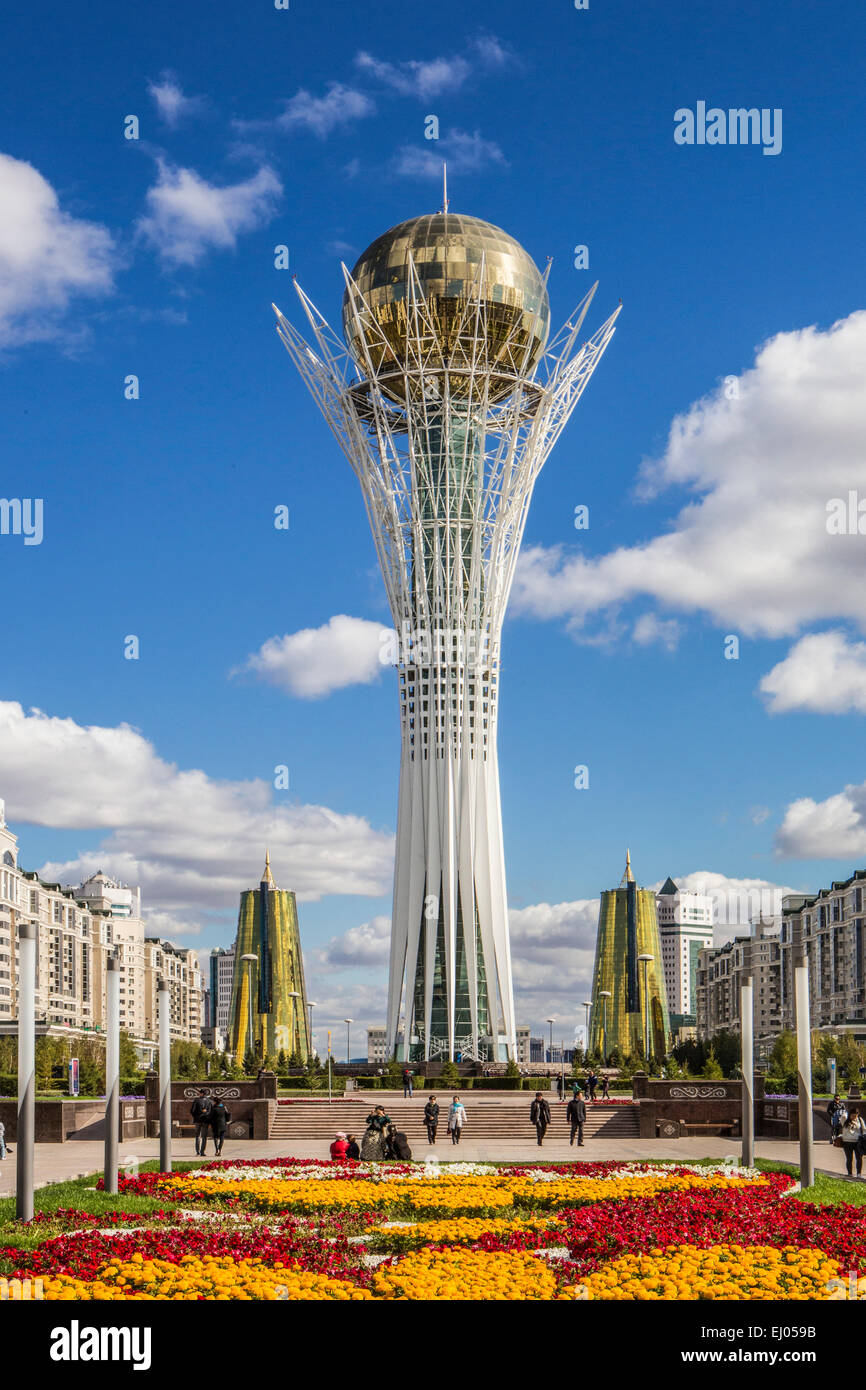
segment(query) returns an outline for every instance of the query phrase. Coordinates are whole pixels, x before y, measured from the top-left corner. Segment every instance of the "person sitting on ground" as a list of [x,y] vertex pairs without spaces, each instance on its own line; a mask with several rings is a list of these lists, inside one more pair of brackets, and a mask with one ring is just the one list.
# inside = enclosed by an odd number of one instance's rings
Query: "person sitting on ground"
[[346,1133],[339,1130],[330,1146],[330,1156],[333,1161],[340,1162],[345,1160],[348,1156],[348,1143]]
[[405,1133],[397,1130],[392,1123],[389,1127],[387,1140],[389,1157],[401,1161],[411,1161],[412,1153]]
[[347,1134],[347,1159],[356,1161],[360,1159],[360,1149],[354,1134]]

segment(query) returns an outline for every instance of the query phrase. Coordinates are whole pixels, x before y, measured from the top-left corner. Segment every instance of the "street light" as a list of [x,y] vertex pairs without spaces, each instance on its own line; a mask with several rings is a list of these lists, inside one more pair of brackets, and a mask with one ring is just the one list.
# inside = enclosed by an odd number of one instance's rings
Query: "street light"
[[587,1061],[589,1056],[589,1049],[590,1033],[589,1024],[590,1012],[592,1005],[591,1001],[583,1001],[583,1006],[586,1010],[585,1019],[585,1049],[587,1056]]
[[241,961],[246,962],[248,967],[248,1007],[249,1027],[248,1031],[249,1035],[248,1045],[250,1054],[254,1055],[253,1013],[252,998],[252,969],[253,963],[258,964],[258,957],[252,953],[246,953],[241,956]]
[[553,1042],[553,1025],[556,1021],[555,1016],[546,1020],[550,1026],[550,1061],[552,1064]]
[[644,969],[644,990],[643,994],[645,1045],[645,1058],[648,1070],[650,1066],[650,1037],[648,983],[648,968],[650,963],[654,961],[654,955],[647,953],[643,953],[637,957],[638,961],[643,963]]
[[350,1025],[354,1020],[350,1018],[346,1018],[344,1021],[347,1027],[347,1066],[350,1059]]
[[[297,1027],[297,1004],[295,1004],[293,1018],[293,1028],[292,1033],[290,1053],[294,1052],[294,1034]],[[287,996],[296,1000],[301,998],[301,994],[297,991],[287,991]]]
[[308,1001],[307,1005],[309,1013],[309,1032],[308,1059],[312,1059],[313,1055],[313,1016],[312,1011],[317,1005],[316,1001]]
[[611,991],[600,991],[598,996],[602,999],[603,1019],[603,1046],[604,1062],[607,1066],[608,1053],[607,1044],[607,1027],[606,1020],[607,1000],[612,997]]

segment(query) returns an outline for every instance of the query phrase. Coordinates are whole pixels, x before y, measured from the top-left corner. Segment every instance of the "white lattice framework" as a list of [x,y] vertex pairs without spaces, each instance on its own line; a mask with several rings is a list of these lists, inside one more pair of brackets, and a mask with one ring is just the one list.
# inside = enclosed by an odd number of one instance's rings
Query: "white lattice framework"
[[456,350],[444,364],[439,334],[410,256],[405,341],[399,362],[345,265],[347,304],[364,357],[357,362],[299,286],[295,286],[315,339],[312,347],[274,305],[280,335],[359,480],[397,633],[402,745],[386,1038],[389,1055],[394,1053],[402,1008],[406,1038],[419,1037],[424,1056],[494,1056],[500,1021],[510,1057],[517,1056],[496,739],[501,628],[535,481],[613,335],[619,307],[590,339],[581,339],[582,324],[595,291],[593,286],[535,365],[514,341],[490,359],[483,259],[474,286],[468,285]]

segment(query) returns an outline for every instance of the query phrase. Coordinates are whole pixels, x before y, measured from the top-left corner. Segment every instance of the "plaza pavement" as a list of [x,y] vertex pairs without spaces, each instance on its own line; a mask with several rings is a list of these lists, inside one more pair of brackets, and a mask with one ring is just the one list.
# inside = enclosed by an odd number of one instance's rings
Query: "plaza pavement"
[[[413,1159],[423,1161],[434,1154],[441,1161],[497,1161],[516,1162],[678,1159],[688,1162],[706,1158],[723,1158],[741,1153],[739,1142],[723,1138],[697,1137],[674,1140],[618,1139],[588,1141],[582,1150],[561,1140],[546,1142],[541,1149],[529,1136],[508,1141],[474,1141],[468,1136],[456,1147],[446,1136],[433,1147],[426,1144],[413,1149]],[[35,1149],[35,1181],[38,1186],[100,1172],[103,1164],[104,1148],[101,1142],[70,1140],[63,1144],[36,1144]],[[315,1139],[293,1143],[262,1141],[227,1141],[222,1157],[236,1159],[285,1157],[328,1158],[327,1145]],[[756,1157],[798,1164],[800,1147],[794,1141],[756,1140]],[[833,1176],[844,1176],[844,1153],[826,1143],[816,1143],[815,1160],[818,1170]],[[158,1139],[122,1143],[120,1149],[122,1164],[159,1158]],[[0,1196],[15,1195],[16,1147],[0,1165]],[[190,1161],[196,1158],[192,1139],[174,1140],[171,1151],[174,1161]],[[212,1144],[207,1145],[212,1158]]]

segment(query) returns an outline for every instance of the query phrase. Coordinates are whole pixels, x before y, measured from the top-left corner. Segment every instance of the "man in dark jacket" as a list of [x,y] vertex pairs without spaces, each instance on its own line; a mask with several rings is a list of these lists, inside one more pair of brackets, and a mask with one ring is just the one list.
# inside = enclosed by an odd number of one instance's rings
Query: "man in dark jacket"
[[218,1157],[221,1153],[228,1123],[231,1117],[222,1100],[218,1099],[213,1104],[210,1114],[210,1122],[214,1140],[215,1152]]
[[411,1162],[412,1155],[406,1134],[397,1130],[395,1126],[391,1125],[388,1132],[388,1144],[389,1156],[400,1161]]
[[205,1091],[192,1102],[190,1112],[195,1125],[195,1151],[197,1155],[204,1156],[206,1152],[206,1144],[210,1129],[210,1119],[212,1107],[212,1100],[209,1092]]
[[537,1092],[531,1107],[531,1121],[536,1127],[538,1146],[542,1146],[544,1137],[551,1120],[551,1113],[549,1104],[542,1094]]
[[435,1144],[439,1118],[439,1106],[434,1095],[430,1095],[424,1109],[424,1120],[427,1131],[428,1140],[431,1144]]
[[586,1107],[584,1099],[576,1092],[567,1107],[566,1117],[570,1124],[570,1144],[573,1146],[576,1132],[578,1136],[578,1146],[584,1146],[584,1126],[586,1118]]

